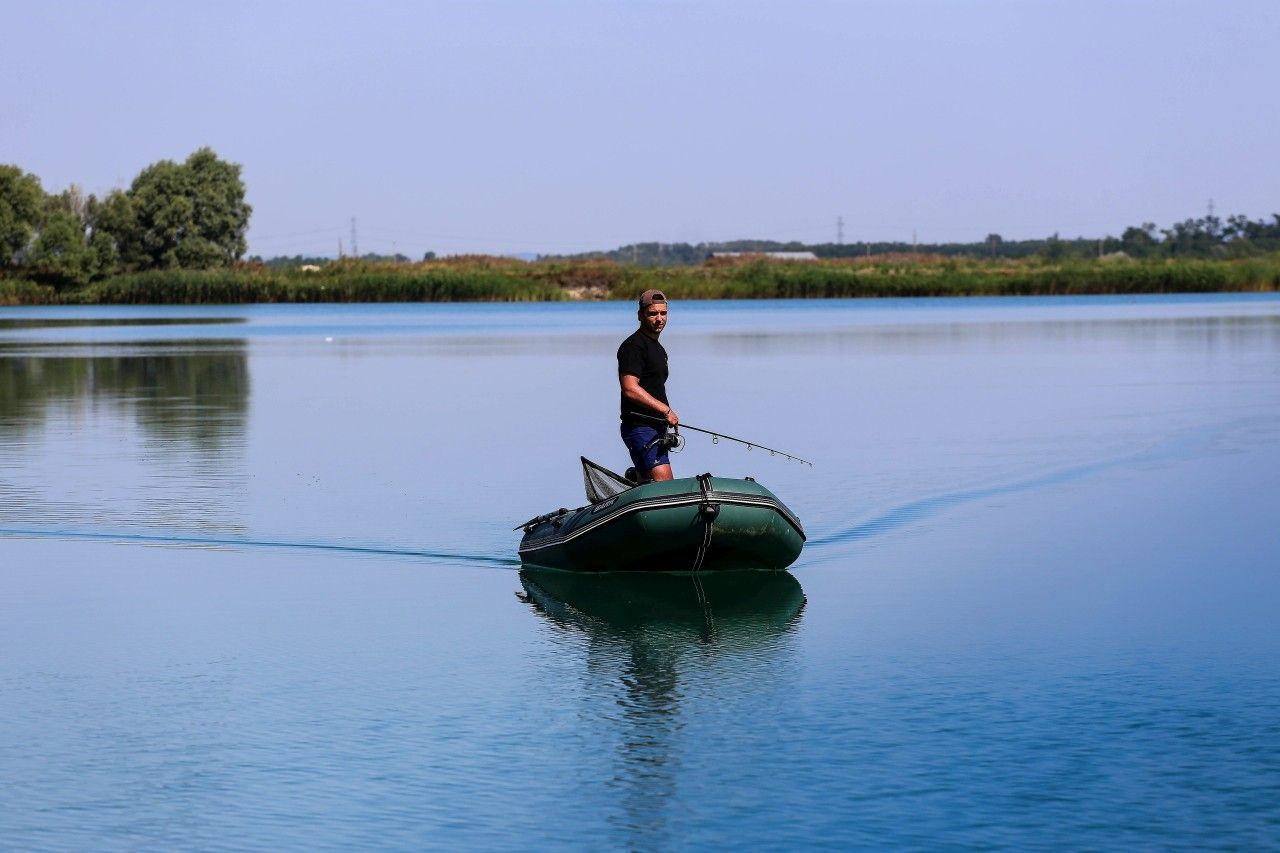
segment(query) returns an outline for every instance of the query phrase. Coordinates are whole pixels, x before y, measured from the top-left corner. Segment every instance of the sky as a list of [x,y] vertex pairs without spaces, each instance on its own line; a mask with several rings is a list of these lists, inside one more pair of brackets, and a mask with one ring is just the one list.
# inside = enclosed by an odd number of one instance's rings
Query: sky
[[763,239],[835,242],[840,217],[845,240],[977,241],[994,232],[1008,239],[1115,235],[1142,221],[1164,226],[1208,212],[1266,217],[1280,210],[1280,1],[890,0],[883,2],[539,2],[285,2],[78,2],[5,3],[0,70],[0,160],[36,174],[49,192],[74,184],[101,196],[160,159],[182,160],[204,145],[241,167],[253,213],[248,237],[251,255],[332,255],[350,249],[353,221],[360,253],[569,253],[651,242]]

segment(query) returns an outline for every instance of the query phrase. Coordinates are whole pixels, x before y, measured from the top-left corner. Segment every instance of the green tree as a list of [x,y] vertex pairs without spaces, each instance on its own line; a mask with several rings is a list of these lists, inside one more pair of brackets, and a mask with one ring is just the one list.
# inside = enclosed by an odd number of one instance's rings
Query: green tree
[[28,246],[42,219],[45,195],[38,178],[23,171],[15,165],[0,165],[0,266],[10,265]]
[[92,261],[83,224],[74,214],[63,210],[56,210],[47,214],[43,225],[29,253],[26,264],[41,278],[52,278],[61,282],[80,283],[88,280],[92,273]]
[[242,256],[248,247],[245,237],[252,208],[244,201],[245,188],[240,176],[240,166],[220,160],[208,147],[195,151],[182,165],[166,159],[148,166],[134,179],[127,193],[113,193],[105,199],[97,220],[99,227],[113,238],[123,264],[135,269],[210,268],[228,266]]
[[39,233],[27,252],[25,264],[34,278],[56,284],[83,284],[94,278],[114,271],[113,247],[105,234],[91,233],[93,215],[97,202],[93,196],[85,198],[79,187],[74,185],[59,195],[47,197]]
[[1121,240],[1122,250],[1131,257],[1145,258],[1154,255],[1159,249],[1158,241],[1155,237],[1156,227],[1154,223],[1144,223],[1141,227],[1130,226],[1122,233]]
[[1255,253],[1280,251],[1280,214],[1273,214],[1271,223],[1261,219],[1254,221],[1243,215],[1231,216],[1224,231],[1224,239],[1228,241],[1233,253],[1237,255],[1246,255]]
[[1180,257],[1210,256],[1222,241],[1222,233],[1221,224],[1217,217],[1210,216],[1203,218],[1186,220],[1174,224],[1171,228],[1163,230],[1165,247],[1170,255]]

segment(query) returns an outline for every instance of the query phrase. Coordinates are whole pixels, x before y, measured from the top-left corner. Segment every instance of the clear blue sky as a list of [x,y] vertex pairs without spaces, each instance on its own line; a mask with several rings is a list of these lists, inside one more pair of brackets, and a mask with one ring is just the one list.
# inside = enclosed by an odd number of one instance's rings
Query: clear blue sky
[[1280,2],[1034,2],[464,2],[48,2],[7,4],[0,58],[0,160],[36,173],[53,192],[73,182],[101,195],[160,158],[180,160],[204,144],[242,167],[252,206],[252,254],[333,254],[357,216],[361,252],[568,252],[645,241],[696,241],[746,238],[834,241],[840,215],[846,239],[979,240],[992,231],[1009,238],[1117,234],[1127,225],[1202,216],[1211,197],[1220,215],[1280,213]]

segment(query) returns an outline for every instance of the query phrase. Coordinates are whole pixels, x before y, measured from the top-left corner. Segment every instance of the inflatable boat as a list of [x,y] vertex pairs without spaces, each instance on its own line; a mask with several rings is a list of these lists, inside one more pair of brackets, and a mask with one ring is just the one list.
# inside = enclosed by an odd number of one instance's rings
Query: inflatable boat
[[692,572],[722,570],[783,570],[798,558],[806,537],[800,520],[770,490],[749,477],[740,479],[700,476],[638,485],[582,457],[588,504],[575,509],[564,508],[533,518],[516,528],[524,530],[518,551],[525,566],[592,572],[623,571]]

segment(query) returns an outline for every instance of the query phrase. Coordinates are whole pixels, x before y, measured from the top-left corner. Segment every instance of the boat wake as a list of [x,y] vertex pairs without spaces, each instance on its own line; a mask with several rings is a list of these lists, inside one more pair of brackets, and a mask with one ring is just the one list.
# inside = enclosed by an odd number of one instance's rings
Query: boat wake
[[841,529],[808,538],[807,548],[837,545],[870,538],[896,530],[954,507],[990,498],[1035,490],[1076,481],[1107,471],[1191,456],[1226,431],[1222,425],[1209,425],[1163,442],[1143,452],[1063,469],[1020,481],[948,493],[925,498],[898,506],[878,516]]
[[[1065,484],[1112,470],[1191,457],[1232,431],[1255,424],[1256,418],[1233,423],[1204,425],[1157,444],[1144,451],[1053,471],[1023,480],[934,495],[899,505],[871,518],[844,527],[808,537],[805,550],[819,549],[864,540],[892,532],[959,506],[981,500]],[[436,562],[508,569],[522,565],[517,555],[468,553],[389,545],[204,535],[181,533],[106,531],[18,525],[0,527],[0,538],[92,541],[163,546],[252,549],[276,549],[410,558]]]
[[264,548],[332,552],[362,555],[408,557],[440,562],[507,568],[519,566],[521,561],[513,557],[425,550],[404,547],[318,542],[299,542],[241,537],[224,537],[73,530],[13,527],[0,527],[0,537],[31,539],[80,540],[167,546],[227,548]]

